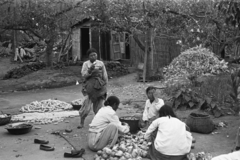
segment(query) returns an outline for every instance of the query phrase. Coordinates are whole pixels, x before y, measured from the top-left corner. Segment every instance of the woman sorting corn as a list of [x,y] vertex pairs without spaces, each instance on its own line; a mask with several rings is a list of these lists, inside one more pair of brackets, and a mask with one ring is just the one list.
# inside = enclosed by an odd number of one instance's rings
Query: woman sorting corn
[[95,116],[89,126],[88,143],[89,148],[93,151],[97,151],[102,149],[107,146],[109,147],[113,147],[116,143],[118,139],[119,133],[128,133],[130,128],[129,127],[126,123],[122,124],[119,119],[119,118],[116,113],[116,111],[119,107],[120,101],[117,97],[113,96],[110,96],[104,103],[105,106],[101,108],[100,109]]
[[186,130],[186,124],[178,119],[170,106],[167,105],[163,105],[159,111],[159,118],[153,121],[147,130],[145,134],[144,138],[147,139],[152,142],[152,143],[149,148],[149,155],[151,158],[151,160],[187,160],[187,154],[190,152],[192,143],[192,137],[191,133]]

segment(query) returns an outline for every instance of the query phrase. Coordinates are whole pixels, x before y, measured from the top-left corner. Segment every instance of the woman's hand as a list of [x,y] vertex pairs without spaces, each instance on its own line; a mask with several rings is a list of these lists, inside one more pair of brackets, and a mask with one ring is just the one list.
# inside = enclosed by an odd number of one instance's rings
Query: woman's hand
[[90,70],[94,70],[95,69],[95,65],[93,63],[90,68]]
[[127,134],[130,130],[130,127],[127,123],[123,122],[122,121],[122,125],[127,127]]
[[88,70],[88,72],[90,75],[95,68],[95,65],[92,65]]
[[130,132],[130,127],[127,123],[127,133]]
[[123,126],[127,126],[129,128],[131,127],[127,124],[129,123],[122,122],[122,123]]

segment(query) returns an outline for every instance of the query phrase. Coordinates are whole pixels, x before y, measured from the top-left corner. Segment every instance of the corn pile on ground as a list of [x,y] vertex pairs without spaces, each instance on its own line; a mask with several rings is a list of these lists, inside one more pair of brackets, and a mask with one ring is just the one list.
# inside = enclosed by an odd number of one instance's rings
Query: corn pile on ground
[[141,159],[147,156],[147,153],[148,147],[151,143],[146,141],[144,138],[144,133],[140,131],[137,135],[126,134],[122,136],[119,137],[118,143],[111,148],[107,147],[103,148],[102,150],[98,151],[94,158],[94,160],[107,160],[105,159],[114,160],[143,160]]
[[49,99],[47,100],[37,101],[31,102],[31,103],[24,106],[19,110],[24,113],[41,112],[41,113],[46,112],[52,112],[67,110],[72,109],[72,105],[68,103],[62,101]]
[[166,81],[172,81],[179,78],[188,77],[189,75],[193,75],[198,76],[206,74],[219,74],[223,72],[229,72],[228,67],[228,63],[223,60],[220,61],[215,55],[215,54],[208,49],[200,47],[194,47],[183,52],[177,57],[163,70],[165,74]]

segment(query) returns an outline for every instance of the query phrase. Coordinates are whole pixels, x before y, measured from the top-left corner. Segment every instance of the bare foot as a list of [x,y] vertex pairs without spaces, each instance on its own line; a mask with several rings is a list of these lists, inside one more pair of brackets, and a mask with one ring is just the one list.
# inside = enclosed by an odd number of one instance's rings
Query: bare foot
[[192,143],[196,143],[196,141],[193,137],[192,142]]
[[80,129],[84,127],[84,126],[85,125],[81,124],[76,128]]

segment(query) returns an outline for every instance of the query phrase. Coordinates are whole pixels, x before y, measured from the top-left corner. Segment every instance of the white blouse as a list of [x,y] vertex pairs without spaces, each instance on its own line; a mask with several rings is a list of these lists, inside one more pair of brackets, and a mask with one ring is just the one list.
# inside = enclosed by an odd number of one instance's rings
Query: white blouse
[[167,155],[184,155],[190,152],[191,147],[192,143],[192,137],[190,132],[186,131],[186,124],[178,119],[173,117],[160,117],[152,122],[145,134],[145,139],[149,139],[151,135],[151,133],[158,129],[156,138],[154,143],[156,150],[157,150],[161,153]]
[[105,129],[110,123],[113,124],[115,124],[121,132],[125,133],[129,132],[129,127],[125,125],[122,125],[122,124],[119,119],[119,118],[116,113],[112,108],[111,106],[105,106],[100,109],[99,110],[93,119],[91,123],[90,125],[89,123],[90,128],[89,129],[90,132],[94,132],[98,133]]
[[150,104],[150,100],[148,99],[145,104],[145,106],[143,114],[143,121],[147,121],[156,116],[158,117],[158,113],[160,109],[164,104],[164,101],[161,99],[157,99],[151,103]]

